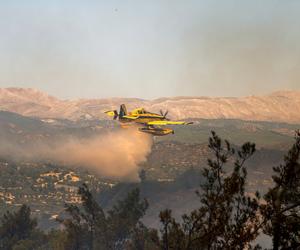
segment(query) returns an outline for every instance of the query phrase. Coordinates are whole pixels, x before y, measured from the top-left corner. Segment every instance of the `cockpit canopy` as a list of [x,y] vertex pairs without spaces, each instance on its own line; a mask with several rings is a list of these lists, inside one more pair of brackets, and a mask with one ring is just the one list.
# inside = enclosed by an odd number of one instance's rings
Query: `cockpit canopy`
[[133,109],[132,114],[144,114],[148,112],[143,108],[139,108],[134,110]]

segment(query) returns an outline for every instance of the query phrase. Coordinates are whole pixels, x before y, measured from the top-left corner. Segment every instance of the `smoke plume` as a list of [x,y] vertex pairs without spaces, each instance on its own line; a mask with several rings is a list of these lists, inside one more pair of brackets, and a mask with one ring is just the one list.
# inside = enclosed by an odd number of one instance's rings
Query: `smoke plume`
[[48,142],[44,141],[23,147],[5,143],[0,147],[0,154],[3,156],[14,156],[14,159],[19,160],[46,162],[50,162],[67,166],[80,167],[85,168],[92,172],[102,176],[120,179],[136,180],[138,176],[138,172],[139,164],[146,160],[146,156],[150,153],[152,144],[152,137],[146,134],[141,133],[134,128],[109,132],[94,137],[81,139],[74,137],[67,136],[57,139],[52,139]]

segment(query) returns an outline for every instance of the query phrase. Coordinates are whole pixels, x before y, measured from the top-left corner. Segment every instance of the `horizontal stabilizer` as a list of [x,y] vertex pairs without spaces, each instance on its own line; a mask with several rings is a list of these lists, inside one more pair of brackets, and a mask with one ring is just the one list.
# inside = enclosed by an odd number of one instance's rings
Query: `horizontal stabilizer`
[[115,110],[111,110],[109,111],[103,112],[109,116],[114,117],[112,118],[117,119],[118,115],[118,112]]

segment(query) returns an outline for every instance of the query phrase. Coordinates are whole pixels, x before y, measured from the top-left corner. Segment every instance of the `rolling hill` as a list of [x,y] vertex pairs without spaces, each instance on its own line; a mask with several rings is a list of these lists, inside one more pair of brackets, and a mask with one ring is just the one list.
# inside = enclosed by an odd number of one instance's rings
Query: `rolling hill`
[[34,89],[14,88],[2,88],[0,91],[0,110],[15,112],[27,116],[31,116],[45,118],[55,118],[75,120],[86,119],[105,119],[104,111],[110,109],[117,109],[121,103],[126,103],[129,109],[141,106],[152,111],[169,110],[169,117],[175,119],[188,119],[193,118],[216,119],[236,119],[258,121],[271,121],[291,123],[300,123],[300,91],[283,91],[275,92],[269,95],[261,96],[233,97],[180,97],[162,98],[151,100],[146,100],[134,98],[118,98],[96,99],[61,100]]

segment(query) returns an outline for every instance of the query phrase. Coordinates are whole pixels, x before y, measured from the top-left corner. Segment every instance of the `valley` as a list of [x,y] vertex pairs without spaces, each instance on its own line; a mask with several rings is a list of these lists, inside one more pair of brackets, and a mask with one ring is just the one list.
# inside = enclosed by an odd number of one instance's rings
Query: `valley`
[[64,214],[64,204],[69,203],[79,204],[80,200],[77,194],[78,187],[84,182],[88,185],[104,207],[109,208],[118,200],[124,197],[128,191],[135,187],[139,187],[143,197],[148,199],[150,206],[144,219],[146,225],[158,226],[158,212],[163,209],[170,208],[174,211],[175,217],[194,208],[199,204],[195,194],[201,182],[201,172],[211,154],[207,146],[207,141],[211,130],[216,131],[222,138],[227,139],[237,148],[244,142],[249,140],[257,144],[257,151],[247,166],[249,178],[247,186],[249,194],[253,193],[258,190],[263,193],[271,186],[272,182],[271,178],[272,168],[282,162],[285,151],[291,144],[293,140],[293,131],[297,129],[298,124],[218,119],[211,120],[203,119],[193,119],[194,124],[188,127],[177,127],[175,135],[155,138],[150,153],[145,161],[140,164],[139,168],[144,170],[144,175],[142,181],[129,182],[125,180],[105,177],[81,167],[57,164],[46,160],[31,161],[30,158],[18,157],[18,152],[6,151],[17,146],[18,150],[23,147],[29,147],[41,141],[47,141],[66,136],[91,138],[96,135],[110,131],[119,130],[116,122],[104,120],[86,120],[74,121],[63,119],[54,119],[48,120],[23,116],[15,113],[1,111],[0,116],[0,138],[2,142],[0,168],[0,192],[1,214],[8,209],[15,209],[24,203],[30,205],[34,215],[38,218],[40,227],[46,229],[59,226],[55,219]]

